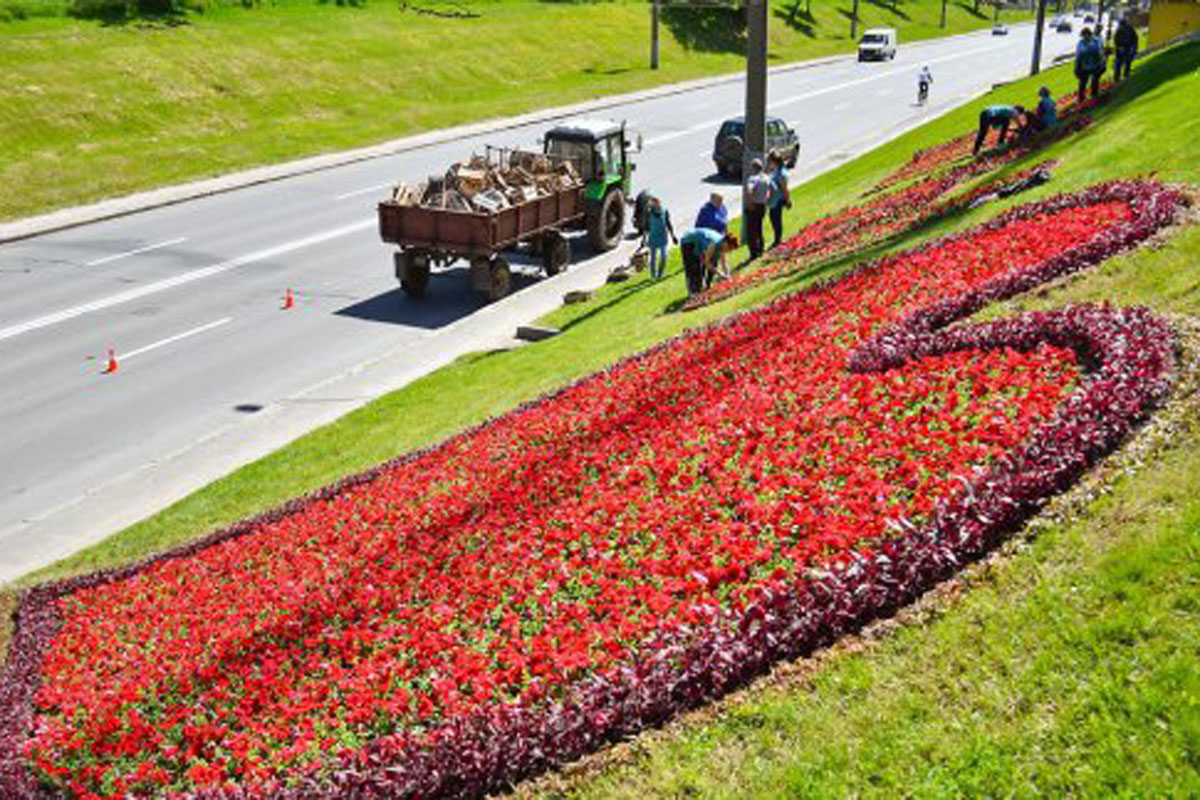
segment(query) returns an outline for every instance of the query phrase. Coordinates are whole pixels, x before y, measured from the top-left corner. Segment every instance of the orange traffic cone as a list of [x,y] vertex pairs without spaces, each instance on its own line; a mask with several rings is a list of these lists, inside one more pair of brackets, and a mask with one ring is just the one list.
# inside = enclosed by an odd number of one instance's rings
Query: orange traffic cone
[[107,351],[108,355],[107,364],[103,374],[115,373],[118,369],[118,363],[116,358],[114,349],[110,348]]
[[282,310],[286,310],[294,308],[295,302],[293,292],[291,288],[287,288],[283,300]]

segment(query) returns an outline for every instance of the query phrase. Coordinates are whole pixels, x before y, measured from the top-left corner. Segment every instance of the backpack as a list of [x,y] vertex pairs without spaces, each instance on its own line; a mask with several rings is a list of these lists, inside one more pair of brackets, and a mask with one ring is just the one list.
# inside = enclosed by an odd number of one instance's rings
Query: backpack
[[1104,57],[1101,43],[1097,39],[1093,38],[1080,43],[1078,55],[1078,70],[1086,74],[1102,72],[1104,67]]

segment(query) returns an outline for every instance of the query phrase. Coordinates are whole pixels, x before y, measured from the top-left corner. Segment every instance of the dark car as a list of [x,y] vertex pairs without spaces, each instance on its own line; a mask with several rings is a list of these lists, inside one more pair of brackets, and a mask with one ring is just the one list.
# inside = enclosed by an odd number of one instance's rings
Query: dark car
[[[723,176],[737,176],[741,174],[744,149],[745,125],[742,116],[726,120],[721,126],[715,140],[712,157],[718,173]],[[769,116],[766,121],[766,152],[779,152],[784,156],[786,165],[790,168],[794,167],[798,159],[800,145],[796,132],[781,119]]]
[[1065,17],[1057,24],[1056,31],[1060,33],[1071,33],[1073,27],[1071,21]]

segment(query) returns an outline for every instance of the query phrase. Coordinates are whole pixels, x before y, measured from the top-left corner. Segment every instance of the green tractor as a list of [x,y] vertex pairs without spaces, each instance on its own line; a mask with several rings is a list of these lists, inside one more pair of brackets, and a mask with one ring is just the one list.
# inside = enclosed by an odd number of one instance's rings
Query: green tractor
[[581,119],[565,122],[548,131],[543,139],[546,154],[572,160],[586,184],[584,189],[585,223],[589,243],[596,252],[611,250],[620,242],[624,231],[626,214],[626,201],[631,191],[631,174],[635,168],[629,157],[631,145],[623,123],[594,119]]

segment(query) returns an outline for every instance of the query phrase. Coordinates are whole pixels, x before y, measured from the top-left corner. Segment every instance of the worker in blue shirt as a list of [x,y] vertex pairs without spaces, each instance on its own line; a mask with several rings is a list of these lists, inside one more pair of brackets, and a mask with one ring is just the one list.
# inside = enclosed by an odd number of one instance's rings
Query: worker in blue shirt
[[714,274],[728,274],[725,260],[726,254],[738,246],[738,240],[734,234],[727,232],[723,234],[708,228],[696,228],[680,236],[680,246],[688,292],[689,296],[698,293],[709,285]]
[[1057,123],[1057,107],[1048,87],[1042,86],[1039,90],[1039,99],[1032,121],[1037,131],[1048,129]]
[[768,159],[768,171],[774,188],[768,203],[768,213],[773,232],[773,240],[772,247],[777,247],[781,242],[783,226],[783,211],[792,206],[788,184],[789,176],[784,163],[785,159],[777,153],[772,153]]
[[727,231],[728,217],[728,211],[723,202],[723,195],[718,192],[711,192],[709,201],[702,206],[696,219],[695,228],[705,228],[723,234]]
[[1018,134],[1023,130],[1025,111],[1024,107],[1017,105],[996,104],[988,106],[980,113],[978,130],[973,149],[973,154],[978,154],[985,140],[989,129],[995,128],[999,131],[997,144],[1001,146],[1005,143],[1010,126],[1015,123]]
[[672,224],[670,214],[662,205],[661,200],[657,197],[651,197],[646,214],[647,225],[646,232],[646,241],[649,251],[649,266],[651,278],[657,280],[663,277],[666,263],[668,238],[674,242],[678,243]]
[[1098,37],[1094,36],[1092,30],[1085,27],[1081,33],[1081,40],[1077,43],[1074,70],[1078,83],[1078,101],[1084,101],[1090,83],[1091,95],[1094,100],[1098,94],[1100,78],[1105,70],[1107,57],[1104,51],[1104,46]]

